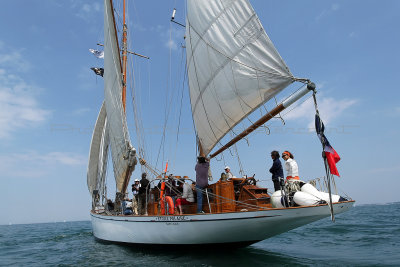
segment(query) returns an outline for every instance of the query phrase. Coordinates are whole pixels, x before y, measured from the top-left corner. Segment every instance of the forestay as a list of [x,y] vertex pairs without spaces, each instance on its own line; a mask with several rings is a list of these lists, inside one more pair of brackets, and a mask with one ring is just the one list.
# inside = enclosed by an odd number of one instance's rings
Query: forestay
[[190,95],[193,116],[198,137],[205,154],[208,154],[224,135],[250,113],[269,100],[295,80],[269,38],[248,0],[201,0],[187,0],[186,45]]
[[116,182],[117,191],[121,193],[125,178],[130,176],[130,174],[133,170],[136,163],[135,150],[131,145],[129,135],[127,128],[126,118],[122,103],[122,70],[114,20],[113,10],[111,1],[105,0],[104,5],[104,61],[105,104],[107,112],[107,116],[108,128],[112,157],[114,174]]

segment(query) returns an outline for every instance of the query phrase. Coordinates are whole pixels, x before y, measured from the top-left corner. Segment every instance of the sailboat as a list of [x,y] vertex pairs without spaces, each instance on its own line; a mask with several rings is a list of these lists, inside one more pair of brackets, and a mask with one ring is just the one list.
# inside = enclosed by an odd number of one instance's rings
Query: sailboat
[[[157,172],[136,150],[131,143],[125,113],[126,60],[127,56],[125,14],[121,49],[118,40],[112,0],[104,0],[104,98],[94,129],[90,148],[87,181],[92,200],[91,219],[94,237],[104,241],[143,245],[213,245],[246,246],[304,225],[348,210],[354,205],[354,200],[335,196],[329,188],[332,177],[326,157],[324,161],[329,192],[324,194],[304,181],[282,183],[281,190],[272,194],[270,189],[257,186],[254,177],[231,178],[211,184],[204,190],[203,205],[204,213],[197,214],[195,205],[185,207],[183,214],[176,214],[173,209],[165,209],[164,186],[172,186],[166,172]],[[307,94],[313,94],[318,115],[314,83],[307,79],[295,78],[275,48],[265,31],[257,15],[248,0],[188,0],[186,24],[186,58],[190,99],[199,155],[213,160],[216,156],[248,135]],[[131,175],[139,161],[154,177],[146,191],[146,215],[124,215],[123,205]],[[284,100],[225,145],[220,141],[240,122],[294,82],[304,83],[303,87]],[[105,181],[109,151],[111,155],[116,191],[114,200],[109,199]],[[307,195],[302,203],[294,197],[299,191]],[[191,181],[196,178],[170,176],[170,179]],[[323,141],[323,126],[319,134]],[[311,191],[301,190],[311,186]],[[322,142],[325,150],[326,142]]]

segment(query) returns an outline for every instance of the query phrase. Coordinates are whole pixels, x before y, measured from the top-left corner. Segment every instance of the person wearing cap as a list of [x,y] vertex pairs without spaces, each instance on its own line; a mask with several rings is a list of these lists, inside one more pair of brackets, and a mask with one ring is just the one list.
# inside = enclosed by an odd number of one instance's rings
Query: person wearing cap
[[272,180],[274,184],[274,187],[275,191],[281,190],[280,189],[280,183],[279,179],[284,177],[282,165],[280,160],[280,156],[278,151],[272,151],[271,153],[271,157],[273,161],[273,164],[269,171],[272,175]]
[[224,170],[225,170],[226,175],[228,179],[233,178],[237,178],[231,173],[230,168],[229,166],[226,166]]
[[203,193],[204,189],[208,186],[208,178],[209,162],[207,158],[202,156],[198,156],[197,161],[198,161],[195,167],[196,175],[196,183],[197,203],[197,213],[205,213],[202,209],[203,201]]
[[296,160],[295,162],[293,154],[288,151],[284,151],[282,154],[282,158],[286,161],[285,164],[285,169],[287,173],[286,181],[287,180],[299,180],[298,166]]
[[148,187],[150,182],[149,181],[147,178],[147,174],[146,173],[142,173],[141,179],[140,182],[140,186],[139,188],[137,198],[138,196],[138,207],[139,215],[143,215],[147,214],[146,204],[147,202],[147,193],[149,189]]

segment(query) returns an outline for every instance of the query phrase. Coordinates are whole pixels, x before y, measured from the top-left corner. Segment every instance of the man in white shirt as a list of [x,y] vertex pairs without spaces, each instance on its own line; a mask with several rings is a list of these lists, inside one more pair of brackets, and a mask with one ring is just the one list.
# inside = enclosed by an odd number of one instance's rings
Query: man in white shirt
[[192,186],[191,186],[183,180],[181,181],[179,181],[179,189],[183,189],[183,193],[181,197],[177,199],[176,204],[177,209],[178,207],[179,213],[181,215],[183,214],[182,209],[182,205],[188,205],[193,204],[195,200],[194,197]]
[[237,178],[231,173],[230,168],[231,167],[227,166],[226,165],[225,170],[228,180],[230,178]]

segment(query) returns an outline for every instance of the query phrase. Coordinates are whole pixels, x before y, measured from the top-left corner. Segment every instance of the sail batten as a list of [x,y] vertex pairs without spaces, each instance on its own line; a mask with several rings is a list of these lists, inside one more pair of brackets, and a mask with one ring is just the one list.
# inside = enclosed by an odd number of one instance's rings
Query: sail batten
[[221,139],[234,127],[256,109],[269,100],[294,81],[293,76],[270,40],[259,20],[257,15],[247,0],[202,1],[188,0],[186,30],[186,46],[190,96],[194,121],[197,135],[204,149],[204,153],[208,154]]

